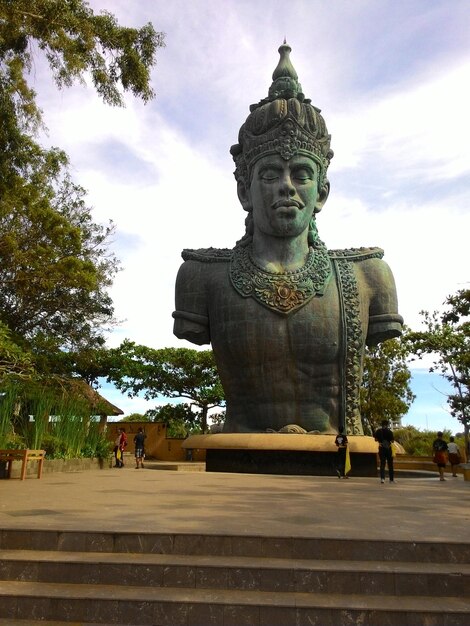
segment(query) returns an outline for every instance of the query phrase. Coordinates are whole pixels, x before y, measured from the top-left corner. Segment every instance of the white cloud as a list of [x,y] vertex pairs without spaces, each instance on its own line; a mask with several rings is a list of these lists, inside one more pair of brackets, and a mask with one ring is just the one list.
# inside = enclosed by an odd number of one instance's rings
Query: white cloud
[[470,172],[470,126],[466,121],[470,104],[470,94],[461,87],[470,83],[470,56],[455,67],[439,68],[439,75],[420,77],[411,84],[397,85],[393,92],[378,100],[371,102],[359,101],[348,108],[348,115],[337,115],[329,126],[334,130],[333,140],[336,156],[332,166],[336,169],[368,167],[369,160],[378,160],[384,168],[392,168],[396,178],[414,178],[419,176],[421,181],[456,178]]

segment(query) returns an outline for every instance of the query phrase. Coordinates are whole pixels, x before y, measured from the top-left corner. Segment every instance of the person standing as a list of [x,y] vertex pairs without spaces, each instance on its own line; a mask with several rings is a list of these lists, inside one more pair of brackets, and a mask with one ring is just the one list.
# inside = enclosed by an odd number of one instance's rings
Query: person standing
[[457,478],[456,470],[456,466],[461,463],[461,456],[459,446],[455,443],[455,439],[452,435],[448,444],[447,443],[448,451],[448,456],[452,471],[452,476]]
[[375,440],[379,443],[379,450],[378,450],[380,462],[380,472],[381,484],[385,483],[385,466],[387,463],[390,483],[394,483],[394,474],[393,457],[392,444],[394,441],[394,437],[393,433],[390,429],[388,420],[383,420],[381,424],[381,428],[377,429],[374,435]]
[[114,467],[120,467],[121,455],[120,451],[121,433],[121,428],[117,428],[117,434],[114,442],[114,446],[113,450],[115,459],[115,463]]
[[335,445],[337,446],[336,471],[339,479],[344,478],[348,478],[346,470],[346,458],[348,442],[348,437],[344,434],[344,430],[341,426],[337,435],[335,439]]
[[144,445],[146,436],[143,431],[143,427],[139,427],[137,433],[134,438],[135,452],[135,457],[136,465],[135,469],[144,468],[143,461],[145,453],[144,450]]
[[439,431],[437,434],[437,438],[434,441],[432,446],[434,454],[433,461],[437,465],[440,477],[440,482],[445,480],[444,474],[444,470],[447,462],[447,456],[448,446],[447,442],[443,438],[443,432]]
[[120,468],[124,467],[124,451],[127,445],[127,436],[124,428],[118,428],[118,436],[115,442],[115,453],[116,463],[115,467],[120,467]]

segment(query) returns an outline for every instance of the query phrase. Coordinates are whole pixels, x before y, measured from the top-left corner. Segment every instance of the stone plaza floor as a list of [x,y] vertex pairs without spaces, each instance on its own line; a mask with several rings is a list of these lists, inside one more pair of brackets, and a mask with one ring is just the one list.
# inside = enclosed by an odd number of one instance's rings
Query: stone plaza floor
[[378,478],[353,478],[343,480],[333,477],[238,474],[159,470],[147,468],[136,470],[130,464],[121,469],[110,468],[77,472],[44,474],[40,481],[36,478],[0,480],[0,529],[104,530],[122,532],[146,532],[199,533],[233,535],[285,536],[459,542],[470,543],[470,482],[465,482],[461,476],[440,482],[436,474],[417,478],[397,477],[397,484],[381,484]]

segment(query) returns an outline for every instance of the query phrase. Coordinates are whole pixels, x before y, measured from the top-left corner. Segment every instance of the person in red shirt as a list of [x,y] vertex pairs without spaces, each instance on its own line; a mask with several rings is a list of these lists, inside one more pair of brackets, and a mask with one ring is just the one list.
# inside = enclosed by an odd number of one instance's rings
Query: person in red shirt
[[115,460],[115,467],[123,468],[124,464],[123,456],[125,448],[127,445],[127,436],[124,428],[118,428],[117,435],[115,442],[114,450]]

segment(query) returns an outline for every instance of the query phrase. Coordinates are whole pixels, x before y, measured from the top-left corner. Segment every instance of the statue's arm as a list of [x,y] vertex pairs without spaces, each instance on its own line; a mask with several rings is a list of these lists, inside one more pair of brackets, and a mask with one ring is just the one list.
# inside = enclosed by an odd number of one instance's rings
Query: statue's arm
[[173,332],[180,339],[184,339],[198,345],[210,344],[210,334],[208,313],[205,275],[204,270],[205,264],[195,261],[186,261],[181,266],[177,276],[175,291],[175,311],[173,312],[174,324]]
[[398,307],[396,287],[394,277],[388,264],[381,259],[375,258],[364,262],[363,269],[369,289],[369,322],[366,343],[371,347],[385,340],[402,335],[403,320],[402,316],[398,314]]

